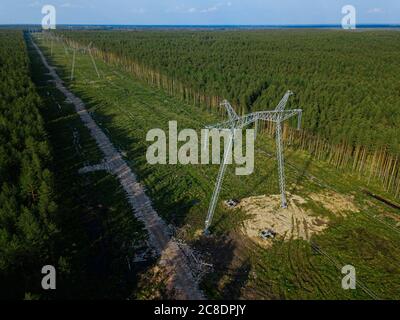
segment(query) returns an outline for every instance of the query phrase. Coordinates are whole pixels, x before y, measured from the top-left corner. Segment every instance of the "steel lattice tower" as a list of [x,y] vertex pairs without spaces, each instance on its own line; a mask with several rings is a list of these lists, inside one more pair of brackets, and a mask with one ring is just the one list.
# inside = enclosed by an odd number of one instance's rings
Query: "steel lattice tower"
[[87,51],[88,52],[91,59],[91,61],[98,77],[99,79],[100,77],[100,75],[96,64],[91,51],[92,42],[90,42],[88,46],[84,47],[76,47],[72,46],[73,50],[73,58],[71,74],[71,80],[73,80],[74,76],[75,63],[76,57],[76,52],[82,52],[84,55]]
[[[92,53],[92,42],[90,42],[89,45],[85,46],[81,46],[75,43],[73,45],[69,45],[73,52],[72,57],[72,63],[70,79],[72,81],[74,78],[75,69],[76,61],[76,54],[77,52],[82,53],[84,54],[89,53],[90,58],[97,75],[99,79],[100,78],[100,74],[93,56]],[[42,32],[42,33],[44,37],[47,41],[51,41],[51,55],[53,55],[53,41],[61,42],[64,48],[66,54],[68,54],[68,49],[70,49],[65,46],[66,42],[63,36],[54,35],[52,32]]]
[[[282,208],[287,208],[287,204],[285,188],[284,159],[282,137],[282,123],[292,117],[297,115],[298,119],[298,129],[300,129],[301,122],[302,110],[300,109],[284,110],[289,98],[294,93],[290,91],[287,91],[275,109],[270,111],[264,111],[256,112],[239,117],[227,100],[225,100],[220,104],[224,106],[228,114],[229,120],[219,124],[208,126],[205,128],[208,129],[229,130],[229,140],[224,151],[223,160],[221,164],[214,190],[209,207],[207,217],[205,221],[205,228],[204,233],[208,235],[208,230],[213,218],[226,168],[228,158],[231,152],[232,146],[234,142],[234,136],[235,130],[240,129],[240,130],[252,123],[256,123],[260,120],[273,122],[276,126],[276,148],[278,168],[279,183],[281,198],[281,204]],[[209,144],[205,143],[205,147]]]

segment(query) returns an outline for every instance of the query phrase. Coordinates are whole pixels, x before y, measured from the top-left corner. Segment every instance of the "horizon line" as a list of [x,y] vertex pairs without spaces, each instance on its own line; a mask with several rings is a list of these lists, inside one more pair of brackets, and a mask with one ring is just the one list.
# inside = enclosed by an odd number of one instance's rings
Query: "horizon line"
[[[343,26],[340,24],[318,23],[306,24],[134,24],[112,23],[60,23],[55,26],[121,26],[144,27],[151,27],[159,26],[161,27],[168,26],[177,27],[175,26],[190,27],[249,27],[279,27],[302,26]],[[400,21],[395,23],[361,23],[355,25],[357,26],[400,26]],[[41,24],[35,23],[0,23],[0,26],[41,26]]]

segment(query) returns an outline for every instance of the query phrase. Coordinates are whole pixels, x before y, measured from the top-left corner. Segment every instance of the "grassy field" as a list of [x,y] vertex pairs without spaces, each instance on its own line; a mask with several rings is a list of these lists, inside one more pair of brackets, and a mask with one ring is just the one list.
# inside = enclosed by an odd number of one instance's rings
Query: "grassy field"
[[[241,199],[252,196],[278,194],[278,188],[276,164],[272,140],[264,135],[259,135],[256,144],[255,172],[249,176],[234,176],[233,166],[228,167],[220,199],[211,229],[213,236],[209,238],[198,237],[203,225],[219,165],[149,165],[144,157],[149,144],[145,139],[147,131],[154,128],[167,129],[169,120],[178,121],[178,129],[189,128],[199,130],[206,125],[218,122],[227,117],[219,111],[210,112],[182,102],[157,89],[152,88],[136,79],[129,74],[96,60],[101,76],[97,77],[89,56],[78,52],[74,80],[69,80],[72,60],[72,51],[66,52],[61,44],[54,43],[52,56],[49,42],[39,40],[41,48],[73,92],[84,100],[96,121],[119,149],[125,152],[127,161],[145,185],[157,211],[166,221],[178,227],[179,235],[201,251],[210,253],[209,259],[214,263],[214,271],[203,278],[202,287],[210,298],[307,299],[341,299],[400,298],[400,246],[399,211],[366,196],[360,189],[365,186],[364,178],[337,171],[301,152],[287,149],[285,155],[287,160],[286,173],[288,191],[307,199],[307,203],[302,205],[314,215],[329,218],[329,228],[322,233],[311,238],[314,247],[307,241],[296,239],[287,241],[277,240],[267,249],[254,243],[241,232],[242,222],[249,218],[243,211],[226,209],[222,204],[222,199],[235,198]],[[354,204],[361,212],[338,216],[311,199],[310,195],[328,190],[354,197]],[[358,285],[356,290],[342,290],[341,285],[341,266],[352,264],[357,270]],[[70,156],[76,151],[71,150],[60,150],[60,167],[64,173],[74,172],[82,165],[71,161]],[[49,119],[54,132],[64,127],[63,121],[78,121],[76,116],[69,114]],[[87,161],[94,165],[99,160],[96,150],[89,144],[81,145]],[[110,201],[108,195],[119,192],[114,180],[105,186],[103,201]],[[100,183],[104,177],[92,175],[90,184]],[[373,183],[368,188],[383,195],[388,196]],[[72,132],[66,127],[66,133],[61,135],[63,139],[71,139]],[[68,105],[63,105],[62,110],[68,110]],[[83,140],[87,133],[81,133]]]

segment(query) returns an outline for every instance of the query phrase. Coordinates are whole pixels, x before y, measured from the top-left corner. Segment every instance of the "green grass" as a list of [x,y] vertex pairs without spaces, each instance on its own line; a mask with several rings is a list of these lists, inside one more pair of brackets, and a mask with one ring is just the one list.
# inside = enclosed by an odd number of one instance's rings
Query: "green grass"
[[[75,78],[72,82],[68,80],[73,55],[66,55],[62,46],[56,44],[51,58],[48,44],[41,42],[41,47],[63,77],[72,91],[84,100],[96,121],[119,149],[126,152],[126,159],[141,181],[145,185],[157,211],[167,222],[184,228],[186,240],[193,241],[194,246],[201,247],[201,243],[194,235],[203,225],[219,166],[215,165],[148,165],[144,154],[150,143],[145,141],[146,132],[153,128],[167,129],[169,120],[178,120],[178,129],[191,128],[199,130],[206,125],[221,121],[225,116],[219,112],[209,112],[183,102],[143,83],[129,74],[98,60],[96,62],[103,77],[98,79],[89,57],[81,54],[77,55]],[[384,217],[382,213],[388,213],[399,216],[399,212],[364,195],[359,189],[367,184],[363,178],[331,168],[324,163],[316,161],[305,153],[288,149],[285,154],[287,162],[286,171],[288,189],[308,200],[307,206],[317,215],[326,216],[330,219],[329,228],[323,233],[311,238],[319,247],[341,265],[351,264],[356,267],[358,280],[380,298],[389,299],[400,298],[400,233],[376,220],[375,215],[394,228],[395,221]],[[263,249],[245,239],[238,231],[241,223],[246,217],[243,212],[226,210],[220,203],[217,208],[212,227],[216,245],[210,248],[222,248],[213,256],[224,255],[224,260],[215,271],[204,279],[202,286],[210,298],[233,298],[244,297],[278,299],[370,299],[360,286],[355,290],[344,291],[341,287],[342,274],[329,259],[313,250],[308,242],[296,240],[286,242],[276,241],[271,249]],[[234,176],[233,166],[229,166],[226,174],[220,199],[237,198],[278,193],[276,159],[257,151],[255,161],[255,172],[249,176]],[[351,214],[341,219],[309,199],[309,193],[322,191],[332,189],[341,193],[354,195],[356,205],[362,209],[361,213]],[[258,135],[256,149],[274,154],[273,141],[265,135]],[[376,184],[367,187],[386,195]],[[223,287],[216,286],[223,278],[226,283]],[[315,176],[318,180],[310,180],[309,175]],[[225,239],[235,238],[231,244]]]

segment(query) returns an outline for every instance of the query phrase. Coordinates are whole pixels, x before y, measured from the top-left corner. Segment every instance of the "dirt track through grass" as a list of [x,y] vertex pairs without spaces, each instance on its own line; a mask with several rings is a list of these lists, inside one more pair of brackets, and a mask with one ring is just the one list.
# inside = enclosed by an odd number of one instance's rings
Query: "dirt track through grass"
[[43,63],[53,78],[56,86],[74,106],[82,121],[90,131],[91,135],[95,140],[99,148],[103,153],[110,173],[114,174],[118,179],[121,185],[125,191],[129,202],[136,217],[144,223],[149,235],[149,241],[152,246],[161,257],[159,263],[163,268],[168,276],[167,284],[167,289],[174,294],[174,298],[183,299],[202,299],[203,296],[196,283],[187,264],[186,258],[175,241],[171,239],[168,227],[165,223],[158,215],[152,207],[150,199],[146,195],[142,186],[138,183],[135,175],[108,138],[92,118],[86,109],[83,101],[72,93],[64,86],[63,82],[56,72],[54,68],[50,66],[38,46],[33,41],[34,46],[41,58]]

